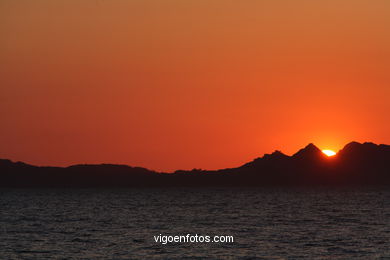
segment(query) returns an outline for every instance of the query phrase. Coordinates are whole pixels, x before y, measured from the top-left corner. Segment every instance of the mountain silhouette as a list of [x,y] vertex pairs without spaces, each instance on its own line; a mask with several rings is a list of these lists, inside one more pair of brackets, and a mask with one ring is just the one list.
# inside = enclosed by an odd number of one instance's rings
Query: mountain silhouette
[[327,185],[390,185],[390,146],[382,144],[350,142],[334,156],[328,157],[317,147],[311,143],[291,156],[286,155],[279,151],[267,154],[243,165],[238,167],[211,171],[195,169],[189,171],[179,170],[172,173],[158,172],[139,167],[132,167],[125,165],[102,164],[98,165],[76,165],[68,167],[40,167],[4,159],[0,159],[0,187],[157,187],[180,186],[272,186]]
[[299,158],[306,159],[311,158],[309,159],[317,158],[323,155],[321,150],[312,143],[310,143],[304,148],[300,150],[292,156],[295,158]]

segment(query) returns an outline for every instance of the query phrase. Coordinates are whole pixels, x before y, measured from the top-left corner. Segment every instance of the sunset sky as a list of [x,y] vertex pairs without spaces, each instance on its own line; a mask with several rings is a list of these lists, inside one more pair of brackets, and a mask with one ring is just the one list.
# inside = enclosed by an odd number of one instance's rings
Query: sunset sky
[[0,0],[0,157],[40,165],[54,165],[65,166],[77,163],[120,163],[167,171],[196,168],[213,169],[237,166],[276,149],[290,155],[311,141],[321,148],[337,150],[351,140],[390,144],[390,1],[384,0],[129,0]]

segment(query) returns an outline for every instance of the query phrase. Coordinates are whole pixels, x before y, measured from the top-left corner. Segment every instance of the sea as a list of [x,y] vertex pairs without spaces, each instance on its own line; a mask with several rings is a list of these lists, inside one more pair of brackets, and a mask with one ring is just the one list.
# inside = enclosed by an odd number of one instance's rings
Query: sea
[[[185,259],[390,259],[390,188],[301,188],[297,189],[279,188],[152,188],[138,189],[0,189],[0,259]],[[200,242],[201,238],[210,237],[210,242]],[[175,235],[182,241],[174,241]],[[189,237],[194,241],[184,241]]]

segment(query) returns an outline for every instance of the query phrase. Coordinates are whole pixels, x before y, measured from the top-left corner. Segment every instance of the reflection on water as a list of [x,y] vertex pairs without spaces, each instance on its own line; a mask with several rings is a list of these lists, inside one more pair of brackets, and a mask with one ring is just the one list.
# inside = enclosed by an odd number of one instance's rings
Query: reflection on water
[[[390,257],[390,191],[385,189],[307,190],[233,189],[186,189],[133,189],[111,190],[104,189],[52,190],[47,189],[37,190],[30,189],[0,190],[0,259],[42,259],[63,258],[93,259],[166,258],[236,258],[314,258],[333,259]],[[153,236],[163,235],[183,235],[188,233],[203,235],[234,235],[234,243],[217,244],[213,243],[160,244],[154,242]]]

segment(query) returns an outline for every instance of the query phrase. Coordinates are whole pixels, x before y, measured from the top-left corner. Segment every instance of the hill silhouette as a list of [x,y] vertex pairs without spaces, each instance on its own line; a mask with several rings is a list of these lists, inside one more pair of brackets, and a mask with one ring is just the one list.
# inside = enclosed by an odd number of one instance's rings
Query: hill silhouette
[[286,155],[279,151],[265,155],[239,167],[211,171],[196,169],[190,171],[180,170],[170,173],[158,172],[139,167],[132,167],[125,165],[102,164],[98,165],[76,165],[68,167],[40,167],[4,159],[0,159],[0,187],[158,187],[181,186],[285,186],[308,185],[390,185],[390,146],[382,144],[350,142],[333,157],[327,157],[314,144],[310,144],[291,156]]

